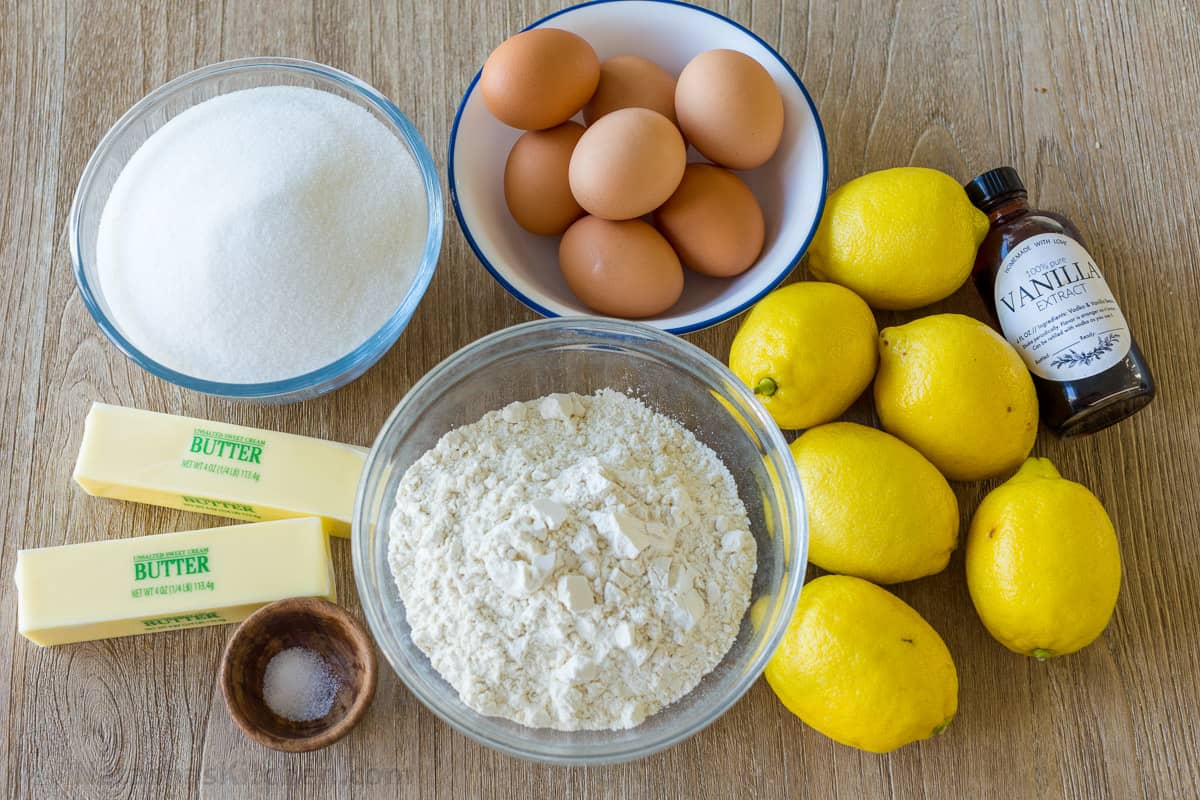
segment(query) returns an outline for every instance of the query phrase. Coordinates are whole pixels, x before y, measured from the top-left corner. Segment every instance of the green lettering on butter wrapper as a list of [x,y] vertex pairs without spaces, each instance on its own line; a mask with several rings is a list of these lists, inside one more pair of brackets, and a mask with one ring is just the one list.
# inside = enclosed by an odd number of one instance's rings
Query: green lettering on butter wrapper
[[209,560],[209,548],[205,547],[146,554],[139,554],[133,558],[134,581],[152,580],[205,573],[210,573]]
[[197,428],[193,431],[189,452],[234,461],[253,464],[261,464],[262,455],[266,446],[265,440],[233,434],[220,433]]

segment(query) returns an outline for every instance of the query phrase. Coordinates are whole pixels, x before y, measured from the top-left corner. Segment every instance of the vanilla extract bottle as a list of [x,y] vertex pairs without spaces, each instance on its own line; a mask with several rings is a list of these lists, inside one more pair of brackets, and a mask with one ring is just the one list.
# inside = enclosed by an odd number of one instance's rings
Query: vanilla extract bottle
[[991,227],[978,251],[972,277],[1005,338],[1018,350],[1033,376],[1043,421],[1060,436],[1067,437],[1102,430],[1137,412],[1154,398],[1155,383],[1121,310],[1075,225],[1060,215],[1030,208],[1023,181],[1012,167],[1003,167],[981,174],[964,186],[972,203],[988,216]]

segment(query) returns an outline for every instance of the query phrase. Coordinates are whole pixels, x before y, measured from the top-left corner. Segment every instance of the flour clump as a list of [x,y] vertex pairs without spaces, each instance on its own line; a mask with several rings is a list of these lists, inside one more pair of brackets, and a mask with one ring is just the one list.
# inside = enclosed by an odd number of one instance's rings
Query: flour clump
[[570,730],[628,729],[689,692],[719,663],[736,638],[749,603],[756,562],[756,544],[732,475],[714,452],[677,423],[622,393],[605,389],[591,396],[559,394],[505,407],[448,433],[404,473],[390,523],[390,563],[416,644],[471,709],[531,726]]

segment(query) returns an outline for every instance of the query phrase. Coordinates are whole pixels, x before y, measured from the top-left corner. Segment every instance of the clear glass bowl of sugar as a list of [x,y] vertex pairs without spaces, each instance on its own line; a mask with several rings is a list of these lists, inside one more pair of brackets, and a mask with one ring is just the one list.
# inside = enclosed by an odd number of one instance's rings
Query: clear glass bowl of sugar
[[[154,90],[126,112],[104,136],[84,170],[69,215],[69,246],[76,278],[85,305],[105,335],[136,364],[160,378],[187,389],[228,398],[274,402],[294,402],[327,393],[357,378],[386,353],[405,329],[432,279],[442,242],[444,209],[439,177],[432,158],[416,128],[395,105],[366,83],[342,71],[310,61],[281,58],[248,58],[217,63],[186,74]],[[418,238],[399,285],[372,287],[394,293],[395,306],[387,305],[377,317],[384,322],[356,346],[349,345],[337,355],[296,373],[260,381],[212,379],[191,374],[152,357],[114,312],[113,286],[105,286],[97,262],[101,220],[119,177],[139,148],[168,122],[205,101],[242,90],[266,87],[300,87],[330,93],[365,110],[399,141],[415,163],[415,181],[424,195],[413,206],[426,216],[423,246]],[[252,316],[265,301],[261,297],[230,298]],[[195,336],[203,339],[204,330],[197,330]]]
[[[367,621],[386,659],[413,694],[450,725],[479,742],[510,755],[560,764],[599,764],[635,760],[683,741],[720,717],[751,687],[783,636],[804,580],[808,539],[804,503],[796,467],[780,430],[750,391],[716,359],[682,339],[640,323],[593,318],[569,317],[528,322],[484,337],[447,358],[417,383],[399,403],[376,438],[359,485],[353,520],[352,549],[356,583]],[[478,713],[465,705],[412,640],[405,610],[388,563],[388,526],[399,481],[408,467],[447,433],[513,401],[529,401],[558,391],[589,394],[606,387],[624,392],[678,422],[716,452],[733,475],[750,520],[757,547],[757,564],[750,604],[733,647],[693,691],[628,730],[564,731],[530,727]]]

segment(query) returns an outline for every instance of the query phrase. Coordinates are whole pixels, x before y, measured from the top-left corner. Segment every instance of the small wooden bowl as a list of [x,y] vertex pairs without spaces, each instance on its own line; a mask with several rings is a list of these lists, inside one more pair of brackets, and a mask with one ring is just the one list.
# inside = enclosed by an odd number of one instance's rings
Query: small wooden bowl
[[[272,603],[258,610],[243,621],[227,644],[221,663],[221,686],[229,714],[247,737],[271,749],[287,752],[307,752],[325,747],[344,737],[360,720],[373,699],[377,675],[376,657],[371,639],[358,622],[339,606],[317,598],[291,598]],[[275,655],[292,647],[304,647],[320,655],[337,677],[340,685],[328,715],[316,720],[295,722],[276,715],[262,698],[265,669]]]

